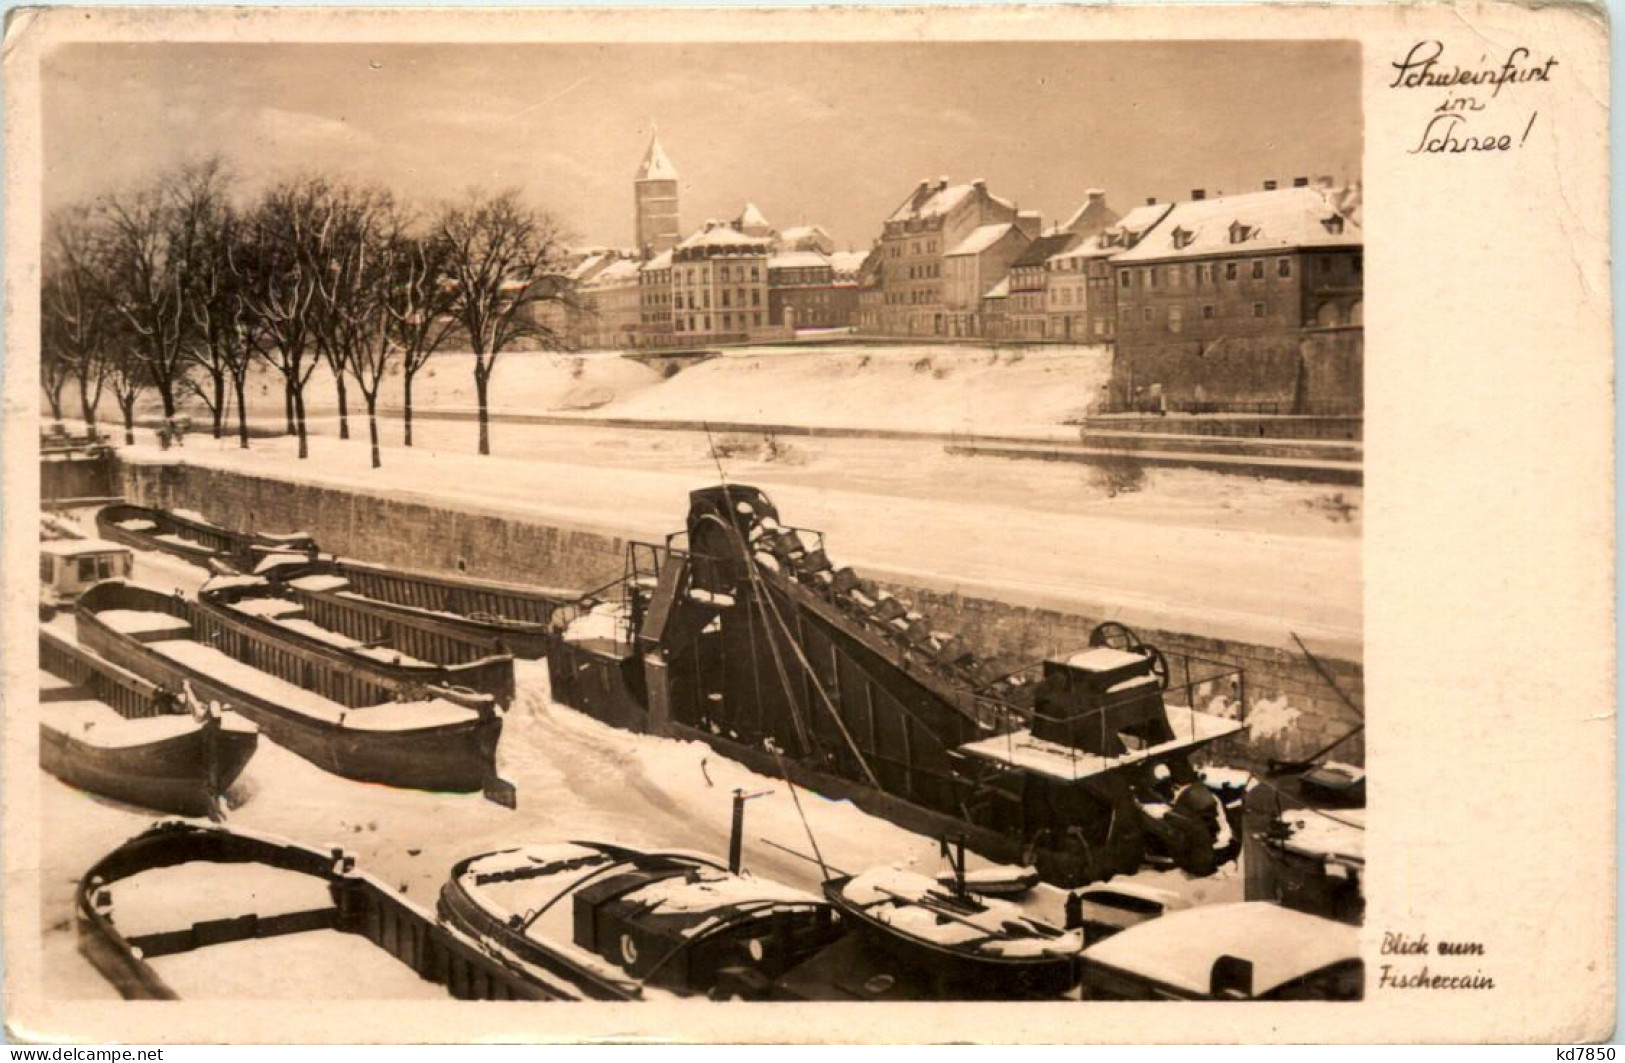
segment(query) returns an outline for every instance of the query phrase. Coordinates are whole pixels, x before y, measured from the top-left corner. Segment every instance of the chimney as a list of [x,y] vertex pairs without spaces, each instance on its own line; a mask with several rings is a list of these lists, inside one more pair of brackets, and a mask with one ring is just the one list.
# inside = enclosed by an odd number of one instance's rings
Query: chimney
[[1104,200],[1105,193],[1102,189],[1092,188],[1086,191],[1086,201],[1092,204]]
[[1146,201],[1146,205],[1151,206],[1156,205],[1157,201],[1155,197],[1148,197]]
[[971,182],[972,186],[979,192],[986,192],[986,182],[985,178],[978,177]]
[[1305,176],[1294,177],[1293,183],[1293,187],[1297,188],[1306,187],[1309,185],[1309,179]]
[[1273,191],[1277,190],[1277,181],[1273,180],[1266,180],[1263,185],[1263,189],[1266,191]]
[[1207,197],[1204,189],[1192,189],[1191,196],[1192,201],[1202,201]]
[[1335,181],[1333,177],[1329,175],[1322,175],[1317,178],[1317,183],[1320,188],[1325,189],[1330,189],[1334,187]]
[[949,178],[946,174],[938,177],[938,182],[937,186],[939,190],[947,188],[949,184]]

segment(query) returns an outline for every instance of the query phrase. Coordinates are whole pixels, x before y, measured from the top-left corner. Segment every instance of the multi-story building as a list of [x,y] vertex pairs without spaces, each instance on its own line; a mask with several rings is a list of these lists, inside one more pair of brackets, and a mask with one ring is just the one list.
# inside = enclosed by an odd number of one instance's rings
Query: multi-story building
[[638,254],[642,257],[651,257],[674,247],[680,238],[678,175],[656,134],[652,136],[634,182],[636,241]]
[[1051,338],[1074,342],[1110,343],[1116,336],[1116,294],[1110,261],[1113,256],[1133,246],[1167,214],[1172,205],[1148,203],[1115,220],[1105,228],[1050,258],[1047,279],[1049,314],[1048,334]]
[[1048,286],[1048,265],[1051,258],[1082,242],[1083,237],[1068,231],[1055,231],[1036,238],[1011,264],[1009,279],[1008,338],[1029,341],[1041,341],[1048,338],[1049,301]]
[[942,322],[938,334],[956,337],[983,336],[982,305],[985,294],[1009,274],[1011,266],[1033,242],[1040,223],[1037,213],[1018,213],[1015,221],[981,226],[973,230],[943,257]]
[[839,275],[833,258],[813,251],[781,251],[769,258],[769,322],[786,330],[848,327],[853,324],[857,303],[857,276],[849,256],[844,257]]
[[666,250],[642,263],[639,269],[640,303],[640,316],[639,345],[647,347],[664,345],[670,342],[673,329],[672,287],[671,278],[673,251]]
[[743,342],[776,334],[768,318],[768,261],[773,248],[770,238],[747,235],[725,223],[711,222],[682,241],[674,250],[671,267],[673,341],[679,343]]
[[[1013,204],[988,192],[985,182],[979,179],[968,184],[951,185],[946,177],[935,182],[922,181],[884,223],[880,247],[884,264],[882,278],[883,296],[878,332],[895,335],[948,335],[948,317],[946,305],[946,257],[983,227],[1016,224],[1019,213]],[[994,278],[973,294],[971,315],[978,311],[980,295],[999,278]]]
[[641,331],[641,296],[639,263],[630,257],[622,257],[613,261],[576,288],[578,347],[626,350],[637,345]]
[[[1359,327],[1363,319],[1363,237],[1360,227],[1326,193],[1303,182],[1295,187],[1213,198],[1194,192],[1191,200],[1176,204],[1138,243],[1111,258],[1118,315],[1113,387],[1119,401],[1133,402],[1144,388],[1181,401],[1294,402],[1301,408],[1308,378],[1349,377],[1345,369],[1319,365],[1324,361],[1358,361],[1362,344]],[[1329,354],[1310,354],[1309,346]]]

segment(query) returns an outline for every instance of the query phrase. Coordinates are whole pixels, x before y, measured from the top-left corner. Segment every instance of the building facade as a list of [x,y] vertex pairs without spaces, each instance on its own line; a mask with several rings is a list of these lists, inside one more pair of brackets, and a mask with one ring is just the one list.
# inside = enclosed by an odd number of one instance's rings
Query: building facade
[[982,314],[984,296],[1008,277],[1012,265],[1033,242],[1039,222],[1037,214],[1019,214],[1014,222],[981,226],[971,232],[943,258],[945,281],[942,290],[943,309],[941,330],[935,334],[953,337],[975,337],[988,335]]
[[1172,209],[1170,204],[1149,203],[1112,220],[1107,226],[1052,256],[1047,265],[1048,337],[1076,343],[1111,343],[1116,339],[1116,297],[1111,258],[1138,243]]
[[[1018,212],[1013,204],[991,194],[982,180],[953,186],[945,176],[934,182],[922,180],[884,223],[880,245],[884,265],[882,306],[877,332],[888,335],[947,336],[945,258],[980,228],[1016,223]],[[978,305],[985,288],[975,294]]]
[[673,330],[672,282],[671,278],[673,250],[666,250],[642,263],[639,269],[640,303],[640,324],[638,345],[644,347],[658,347],[670,344]]
[[768,264],[772,251],[771,239],[744,234],[726,223],[711,222],[682,241],[673,252],[671,271],[673,342],[679,344],[745,342],[774,336],[776,332],[768,318]]
[[[1269,403],[1304,408],[1317,375],[1347,375],[1344,368],[1317,364],[1360,347],[1363,316],[1363,236],[1360,227],[1323,189],[1303,186],[1215,198],[1198,197],[1176,204],[1146,236],[1111,259],[1118,320],[1113,385],[1116,400],[1131,404],[1148,391],[1182,402]],[[1339,330],[1352,334],[1341,338],[1325,335]],[[1333,351],[1325,359],[1314,351]]]
[[1009,280],[1008,325],[1008,338],[1035,342],[1049,339],[1049,259],[1082,242],[1082,237],[1064,230],[1045,234],[1032,242],[1011,264]]

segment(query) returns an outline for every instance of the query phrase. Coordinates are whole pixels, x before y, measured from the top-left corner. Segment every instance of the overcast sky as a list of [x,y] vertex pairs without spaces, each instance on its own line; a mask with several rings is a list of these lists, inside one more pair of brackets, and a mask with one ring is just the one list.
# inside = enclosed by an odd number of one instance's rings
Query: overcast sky
[[1357,43],[1263,43],[364,46],[344,45],[72,45],[52,55],[44,68],[45,192],[48,207],[118,189],[188,158],[218,152],[228,160],[247,193],[279,176],[312,169],[386,183],[400,195],[430,200],[476,187],[518,186],[587,243],[632,244],[631,182],[654,123],[680,175],[684,231],[755,201],[775,226],[822,223],[843,247],[867,248],[884,218],[922,177],[986,178],[994,192],[1043,213],[1046,225],[1070,213],[1088,187],[1103,187],[1119,212],[1148,198],[1184,198],[1193,187],[1237,193],[1303,174],[1358,178],[1362,136]]

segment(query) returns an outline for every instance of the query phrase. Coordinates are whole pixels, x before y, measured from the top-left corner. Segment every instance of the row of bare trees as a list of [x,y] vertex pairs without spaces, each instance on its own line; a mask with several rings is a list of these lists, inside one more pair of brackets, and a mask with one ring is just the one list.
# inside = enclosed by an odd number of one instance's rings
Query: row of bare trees
[[317,369],[325,365],[335,383],[340,437],[349,438],[351,393],[365,405],[374,468],[381,464],[377,404],[387,377],[401,375],[405,445],[412,444],[412,383],[436,352],[456,341],[472,352],[481,454],[489,454],[488,401],[498,356],[524,343],[553,348],[559,338],[538,311],[544,303],[566,301],[564,233],[550,215],[525,205],[515,192],[470,195],[426,211],[412,209],[382,187],[351,184],[317,175],[283,181],[246,203],[233,197],[230,178],[217,159],[178,168],[135,190],[60,211],[47,225],[41,288],[41,381],[54,418],[61,420],[73,384],[84,420],[94,427],[101,396],[110,391],[122,415],[126,442],[133,442],[136,402],[154,394],[168,419],[192,396],[209,410],[216,439],[230,432],[229,413],[235,408],[238,445],[249,447],[247,384],[256,364],[275,371],[282,383],[286,430],[298,439],[298,456],[307,459],[306,388]]

